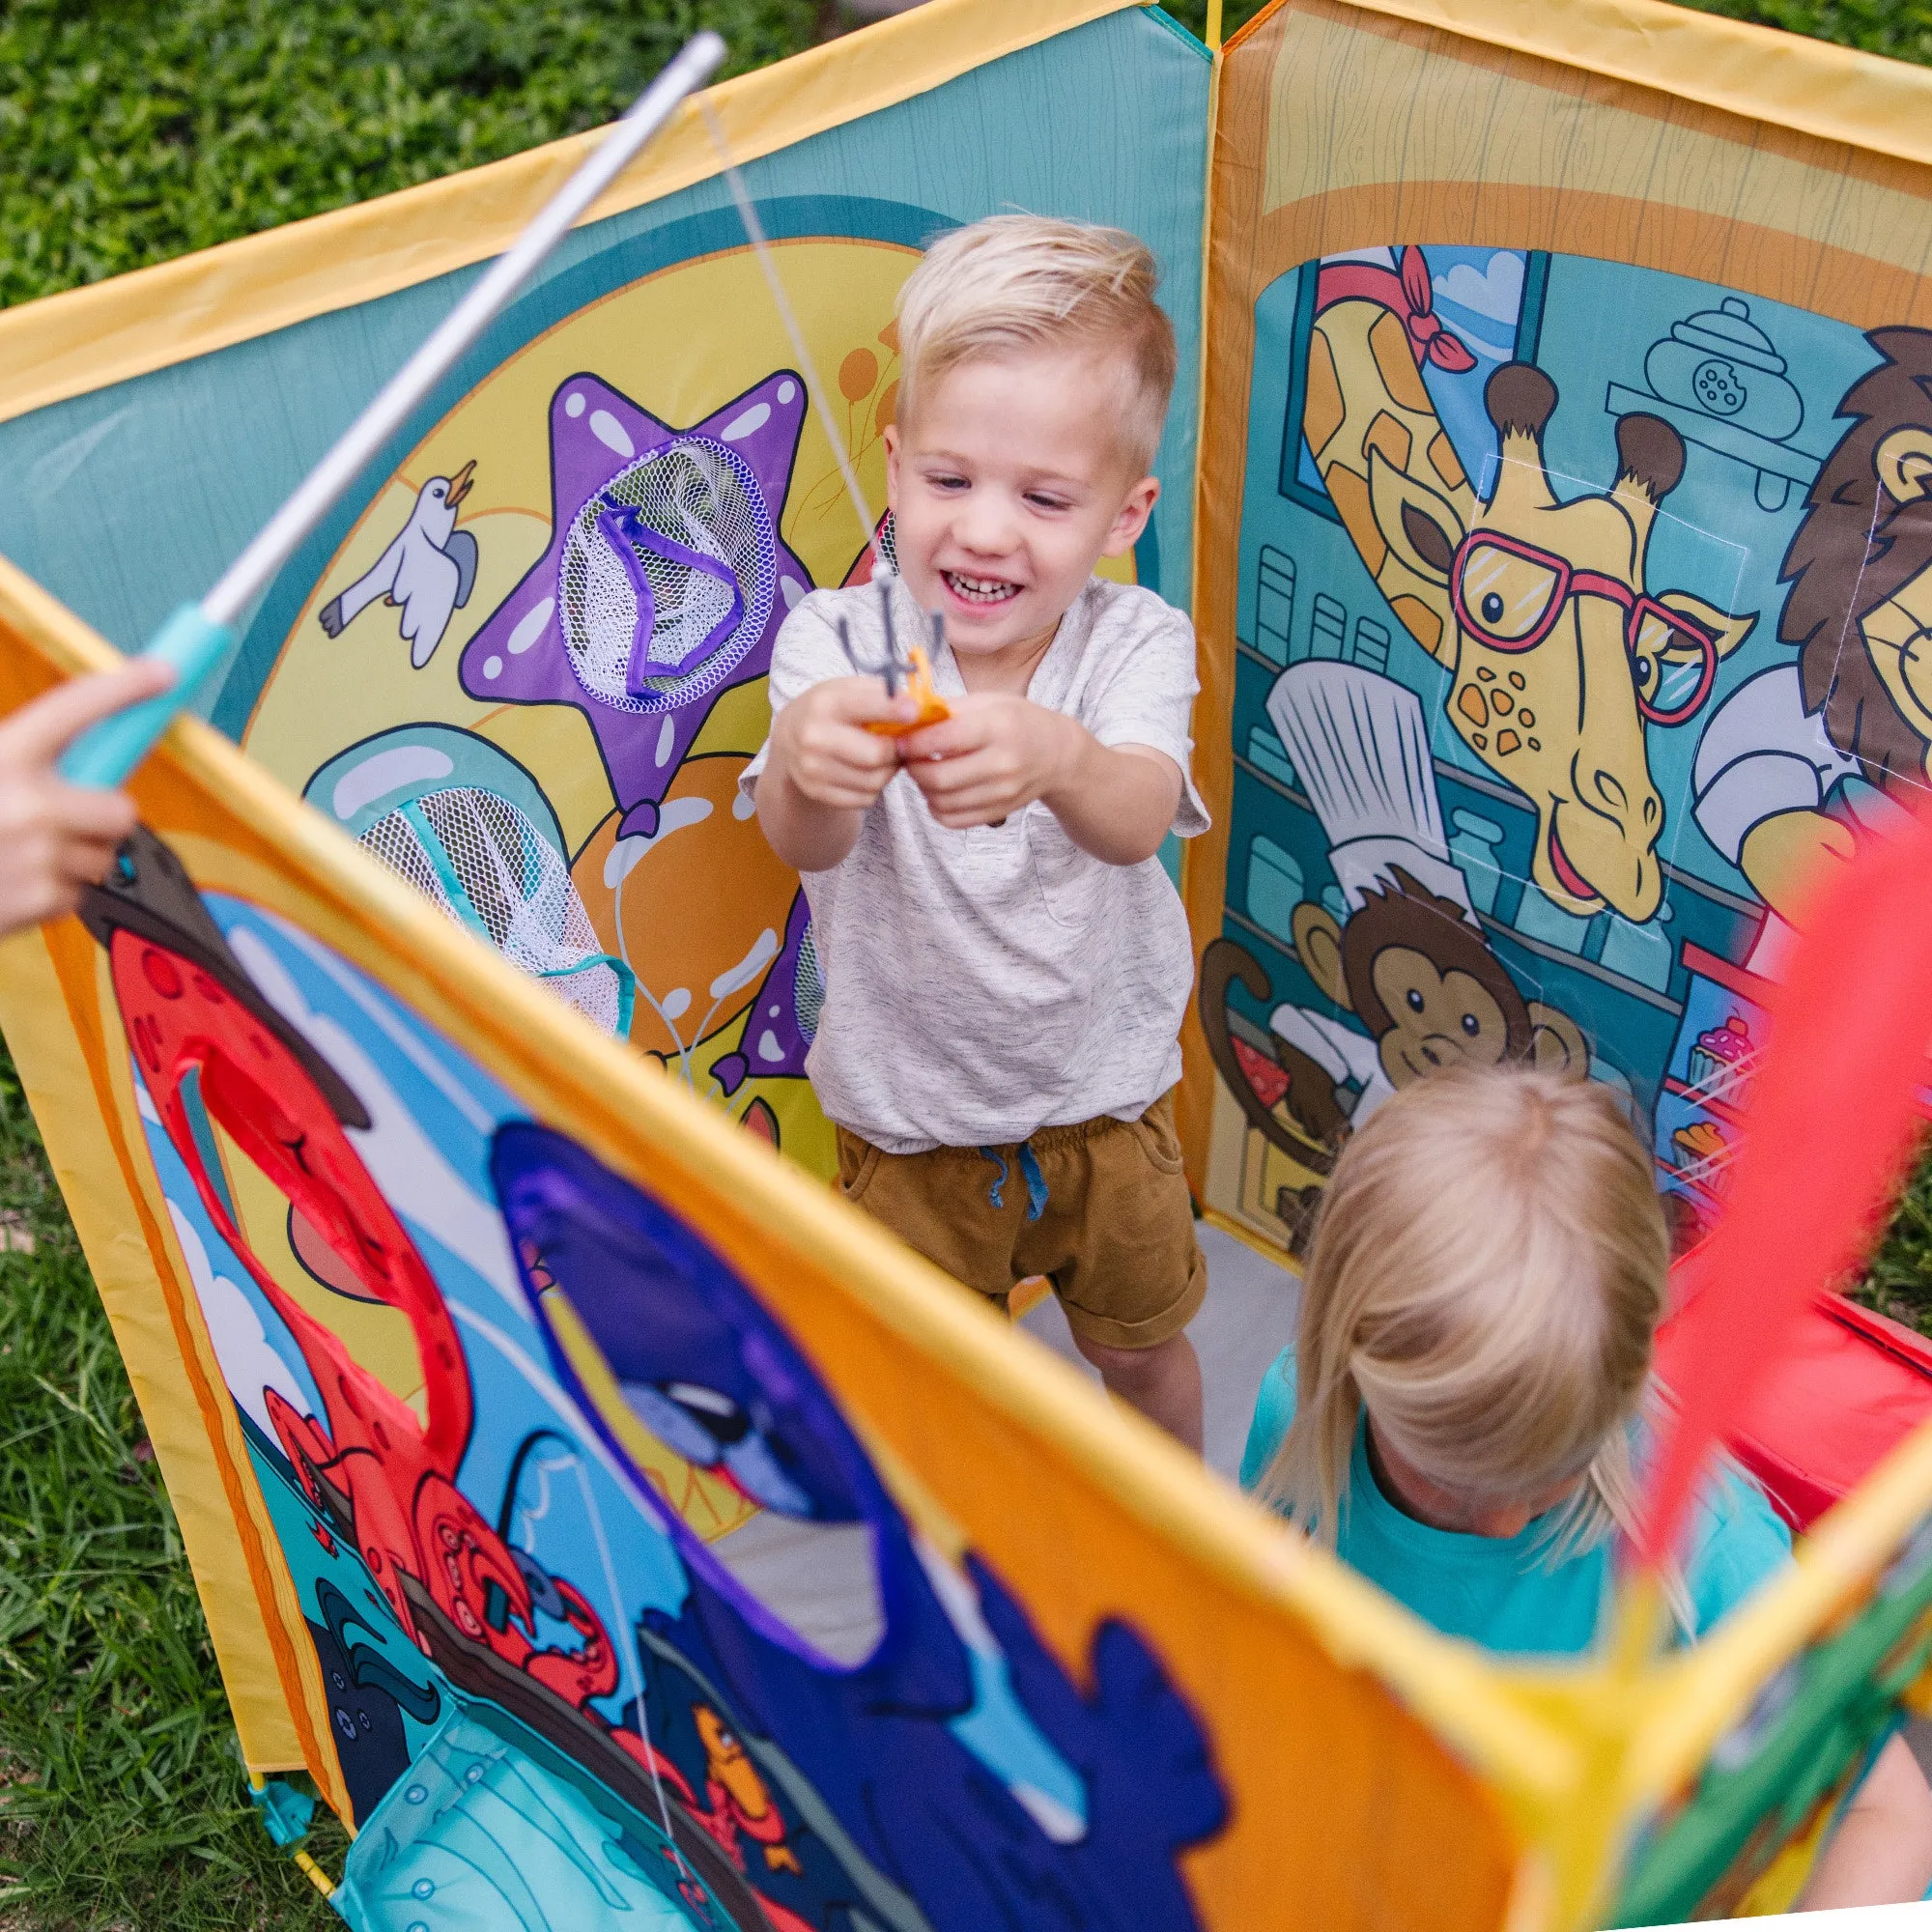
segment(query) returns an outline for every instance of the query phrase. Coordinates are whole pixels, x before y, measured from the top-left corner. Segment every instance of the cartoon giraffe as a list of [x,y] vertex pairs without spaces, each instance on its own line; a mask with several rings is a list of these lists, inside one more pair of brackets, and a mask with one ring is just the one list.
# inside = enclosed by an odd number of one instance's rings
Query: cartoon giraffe
[[1645,724],[1684,723],[1708,697],[1718,662],[1747,635],[1755,615],[1732,616],[1686,591],[1647,592],[1645,555],[1658,506],[1684,473],[1682,439],[1660,418],[1632,414],[1617,422],[1618,472],[1608,492],[1559,501],[1543,459],[1542,436],[1559,399],[1553,382],[1530,363],[1507,363],[1489,379],[1484,403],[1501,441],[1496,482],[1487,503],[1471,488],[1421,379],[1425,360],[1455,371],[1474,362],[1428,311],[1429,282],[1419,250],[1406,249],[1398,272],[1350,262],[1322,269],[1311,343],[1303,426],[1316,467],[1361,556],[1404,627],[1453,677],[1446,698],[1452,724],[1481,762],[1524,796],[1539,814],[1532,878],[1556,905],[1585,917],[1606,906],[1638,923],[1656,913],[1662,889],[1657,850],[1665,812],[1649,769]]

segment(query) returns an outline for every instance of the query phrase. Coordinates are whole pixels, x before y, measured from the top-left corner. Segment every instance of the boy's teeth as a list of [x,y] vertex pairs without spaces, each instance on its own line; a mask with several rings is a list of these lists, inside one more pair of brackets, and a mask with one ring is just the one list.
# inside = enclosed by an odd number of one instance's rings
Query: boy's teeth
[[1005,581],[980,579],[954,572],[944,573],[949,585],[959,595],[970,601],[992,603],[1004,601],[1017,594],[1018,586]]

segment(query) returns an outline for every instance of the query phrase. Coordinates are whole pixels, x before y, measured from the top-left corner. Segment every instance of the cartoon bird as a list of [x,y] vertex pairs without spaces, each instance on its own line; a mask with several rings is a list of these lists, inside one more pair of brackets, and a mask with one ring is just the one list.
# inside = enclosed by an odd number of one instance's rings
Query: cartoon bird
[[454,610],[466,606],[475,581],[478,557],[476,538],[469,532],[454,528],[456,510],[472,486],[473,459],[451,478],[434,477],[423,486],[406,524],[372,569],[322,609],[319,621],[329,637],[335,637],[379,596],[402,610],[398,634],[412,644],[412,668],[423,668],[440,642]]

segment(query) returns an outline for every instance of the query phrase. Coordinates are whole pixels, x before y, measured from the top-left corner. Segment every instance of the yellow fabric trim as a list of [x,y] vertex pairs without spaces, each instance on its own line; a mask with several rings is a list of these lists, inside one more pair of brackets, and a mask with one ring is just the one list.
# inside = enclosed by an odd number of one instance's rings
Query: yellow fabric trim
[[1347,0],[1349,5],[1684,98],[1747,119],[1762,121],[1828,140],[1915,162],[1932,162],[1932,74],[1921,68],[1654,0],[1568,0],[1558,9],[1542,0]]
[[1892,1450],[1863,1482],[1814,1524],[1796,1549],[1794,1571],[1775,1586],[1761,1591],[1692,1649],[1673,1655],[1650,1679],[1651,1717],[1635,1740],[1625,1773],[1626,1800],[1652,1803],[1674,1788],[1700,1764],[1762,1685],[1832,1622],[1905,1547],[1932,1499],[1932,1423],[1925,1423]]
[[[57,1179],[78,1231],[170,1495],[213,1639],[245,1762],[268,1770],[304,1763],[255,1585],[233,1523],[203,1415],[185,1376],[172,1370],[177,1358],[174,1332],[155,1285],[152,1261],[104,1126],[98,1121],[84,1135],[62,1135]],[[38,1120],[85,1120],[95,1088],[43,935],[30,930],[0,944],[0,1011],[25,1093]]]
[[1201,1222],[1223,1233],[1298,1280],[1304,1275],[1304,1264],[1293,1257],[1282,1247],[1232,1216],[1214,1208],[1203,1207]]
[[[380,297],[490,258],[504,250],[602,137],[595,129],[496,162],[18,307],[0,317],[0,420]],[[928,0],[923,7],[707,91],[736,161],[757,158],[903,101],[980,66],[1146,0]],[[695,102],[688,102],[647,153],[589,212],[588,223],[644,205],[718,174],[717,156]]]

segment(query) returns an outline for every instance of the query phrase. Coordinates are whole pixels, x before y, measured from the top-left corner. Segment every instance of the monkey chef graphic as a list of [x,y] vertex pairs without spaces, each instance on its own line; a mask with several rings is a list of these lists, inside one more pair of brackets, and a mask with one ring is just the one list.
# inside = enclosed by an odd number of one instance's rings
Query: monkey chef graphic
[[[1217,1065],[1254,1128],[1308,1168],[1324,1173],[1342,1140],[1401,1087],[1446,1063],[1520,1060],[1585,1074],[1590,1055],[1580,1029],[1567,1015],[1524,996],[1487,943],[1470,910],[1466,885],[1446,847],[1421,703],[1405,686],[1350,664],[1312,660],[1284,671],[1266,700],[1269,716],[1322,825],[1347,917],[1310,899],[1296,906],[1291,919],[1295,956],[1333,1010],[1284,1002],[1273,1007],[1267,1023],[1272,1065],[1231,1035],[1225,995],[1235,980],[1263,1002],[1273,992],[1259,963],[1234,940],[1214,941],[1202,959],[1202,1020]],[[1272,1110],[1282,1105],[1305,1140],[1293,1135]]]

